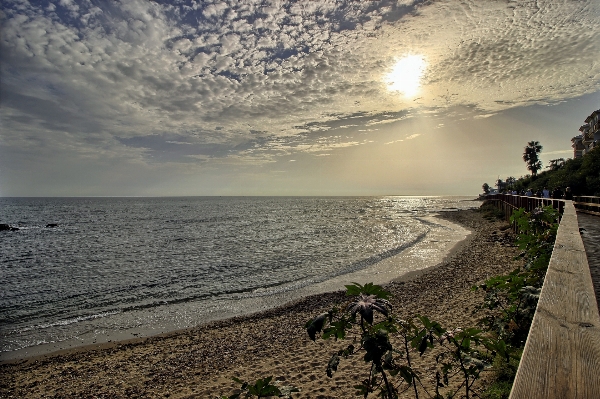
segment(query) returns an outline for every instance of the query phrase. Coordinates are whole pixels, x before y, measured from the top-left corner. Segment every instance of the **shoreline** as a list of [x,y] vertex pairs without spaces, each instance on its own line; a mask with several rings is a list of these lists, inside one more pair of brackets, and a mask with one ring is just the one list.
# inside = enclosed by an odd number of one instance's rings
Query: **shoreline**
[[[315,343],[309,340],[304,330],[304,323],[318,313],[346,300],[342,290],[302,298],[278,308],[153,337],[117,342],[86,349],[78,348],[39,357],[3,362],[0,366],[0,396],[37,397],[61,393],[63,397],[101,396],[124,397],[157,397],[204,398],[231,393],[238,385],[231,380],[232,376],[251,381],[271,375],[302,390],[293,398],[318,398],[353,397],[352,381],[364,378],[361,361],[344,361],[334,379],[326,378],[324,370],[334,348],[333,342],[319,340]],[[393,294],[394,313],[410,317],[418,313],[428,315],[450,327],[471,324],[473,317],[466,309],[480,298],[470,290],[471,286],[493,275],[514,269],[516,264],[513,258],[518,252],[504,237],[509,233],[501,227],[507,223],[500,221],[487,221],[476,211],[445,212],[437,217],[473,230],[473,234],[453,247],[436,266],[400,277],[385,286]]]
[[[0,364],[21,362],[25,360],[43,358],[80,351],[109,349],[121,344],[137,343],[152,337],[164,337],[232,319],[259,316],[263,312],[292,304],[306,297],[339,291],[344,285],[356,282],[363,284],[370,282],[381,285],[389,284],[394,281],[400,281],[417,276],[430,269],[438,266],[454,253],[456,247],[460,245],[472,235],[470,230],[444,219],[438,214],[457,211],[445,211],[434,214],[419,217],[425,224],[434,225],[422,238],[400,250],[397,254],[390,256],[362,269],[330,278],[324,281],[318,282],[288,291],[281,291],[268,295],[244,299],[238,306],[237,311],[210,317],[194,326],[176,327],[159,327],[159,331],[130,329],[131,330],[105,330],[102,335],[95,335],[91,338],[75,337],[58,342],[46,343],[9,352],[0,353]],[[431,248],[435,242],[435,250]]]

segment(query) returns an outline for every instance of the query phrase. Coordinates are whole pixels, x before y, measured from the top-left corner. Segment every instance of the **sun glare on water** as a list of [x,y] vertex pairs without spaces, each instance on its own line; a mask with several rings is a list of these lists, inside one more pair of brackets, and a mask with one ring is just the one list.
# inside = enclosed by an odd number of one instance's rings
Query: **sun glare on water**
[[410,55],[399,59],[385,79],[386,82],[390,91],[397,91],[401,93],[406,97],[414,97],[419,91],[421,79],[426,67],[426,63],[422,55]]

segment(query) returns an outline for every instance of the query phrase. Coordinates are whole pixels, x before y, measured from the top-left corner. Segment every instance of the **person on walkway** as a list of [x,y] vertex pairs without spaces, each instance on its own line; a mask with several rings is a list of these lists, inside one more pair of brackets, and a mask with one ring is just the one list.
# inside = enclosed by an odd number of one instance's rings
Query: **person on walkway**
[[550,191],[546,188],[548,187],[544,187],[543,192],[542,190],[543,198],[550,198]]
[[525,194],[525,195],[529,197],[533,196],[532,190],[529,188]]
[[563,193],[560,187],[556,187],[552,193],[552,198],[555,199],[562,199],[563,197]]
[[570,187],[567,187],[565,190],[564,199],[567,200],[573,200],[573,195]]

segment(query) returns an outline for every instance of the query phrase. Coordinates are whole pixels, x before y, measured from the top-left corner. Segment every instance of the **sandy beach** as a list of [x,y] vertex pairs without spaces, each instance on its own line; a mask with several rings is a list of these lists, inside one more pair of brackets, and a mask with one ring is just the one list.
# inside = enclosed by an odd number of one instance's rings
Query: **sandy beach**
[[[222,321],[196,328],[144,339],[110,343],[0,364],[0,397],[5,398],[127,398],[131,397],[214,398],[233,393],[239,384],[231,380],[233,376],[249,381],[272,375],[283,385],[292,385],[301,389],[292,398],[356,398],[353,385],[366,377],[366,369],[361,357],[357,356],[343,361],[333,379],[325,375],[328,360],[340,345],[330,341],[319,340],[315,343],[308,338],[304,328],[306,321],[336,304],[343,303],[347,300],[342,291],[333,293],[314,295],[266,312]],[[491,276],[512,270],[519,265],[513,258],[520,252],[513,244],[506,222],[486,220],[478,211],[443,212],[439,217],[461,225],[473,232],[469,237],[455,246],[439,265],[404,277],[385,286],[393,295],[394,313],[405,319],[421,313],[449,327],[476,326],[472,310],[481,299],[481,293],[471,291],[470,287]],[[430,378],[426,370],[422,370],[422,379]]]

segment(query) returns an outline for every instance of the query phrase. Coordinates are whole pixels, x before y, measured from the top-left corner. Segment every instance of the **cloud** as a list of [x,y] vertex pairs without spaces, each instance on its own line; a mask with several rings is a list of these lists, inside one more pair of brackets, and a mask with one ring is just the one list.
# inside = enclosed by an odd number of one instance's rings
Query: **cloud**
[[228,146],[218,143],[205,143],[194,139],[193,137],[169,134],[163,134],[161,135],[148,135],[125,138],[117,138],[118,141],[129,147],[142,149],[149,157],[153,162],[189,162],[193,159],[217,157],[225,157],[229,151]]
[[558,151],[543,152],[543,155],[571,155],[573,154],[573,150],[556,150]]
[[474,119],[483,119],[491,117],[495,115],[497,115],[497,113],[491,113],[487,114],[482,114],[476,115],[475,114]]
[[[546,1],[535,2],[472,1],[450,2],[402,1],[337,1],[301,2],[239,1],[157,3],[138,0],[102,3],[99,7],[88,1],[62,0],[56,4],[6,0],[0,18],[3,29],[0,45],[1,101],[0,115],[8,135],[1,139],[6,146],[27,146],[33,136],[40,136],[49,148],[71,148],[76,156],[100,151],[107,156],[136,156],[150,163],[230,160],[233,164],[245,159],[252,163],[298,152],[319,153],[369,142],[355,139],[333,139],[341,128],[368,131],[370,126],[393,123],[426,111],[435,112],[457,106],[471,106],[482,119],[508,108],[536,103],[552,103],[600,89],[599,41],[600,5],[594,1],[570,2]],[[386,89],[385,78],[399,56],[420,54],[427,63],[418,99],[408,99]]]

